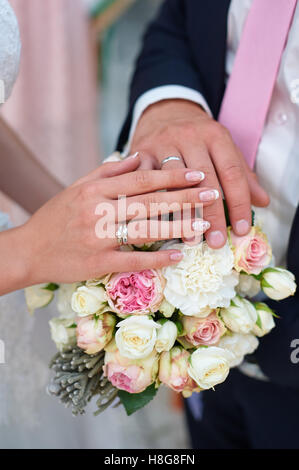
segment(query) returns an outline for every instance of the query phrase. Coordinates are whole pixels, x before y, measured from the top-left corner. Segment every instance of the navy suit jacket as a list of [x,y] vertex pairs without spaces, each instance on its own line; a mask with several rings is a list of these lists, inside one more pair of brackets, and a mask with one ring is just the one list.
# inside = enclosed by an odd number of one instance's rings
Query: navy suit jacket
[[[157,16],[148,29],[144,37],[142,50],[137,62],[131,86],[128,116],[121,132],[117,146],[121,150],[127,139],[132,117],[132,110],[137,99],[145,92],[156,87],[166,85],[182,85],[199,91],[206,99],[215,118],[217,118],[225,88],[225,69],[227,26],[227,18],[230,0],[165,0]],[[260,346],[255,354],[263,371],[273,382],[286,386],[299,388],[299,364],[293,364],[290,359],[292,350],[290,345],[292,340],[299,337],[299,292],[293,297],[279,302],[269,301],[269,305],[281,316],[276,321],[276,328],[268,335],[261,339]],[[297,210],[292,229],[288,251],[288,267],[299,280],[299,210]]]

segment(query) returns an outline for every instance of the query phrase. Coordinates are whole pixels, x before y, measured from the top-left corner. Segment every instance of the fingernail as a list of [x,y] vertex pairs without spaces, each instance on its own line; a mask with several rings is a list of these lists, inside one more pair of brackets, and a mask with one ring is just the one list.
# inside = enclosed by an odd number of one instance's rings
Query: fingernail
[[192,223],[192,227],[194,231],[204,232],[210,228],[210,223],[207,221],[197,220]]
[[193,171],[185,174],[185,179],[188,181],[192,181],[190,182],[197,181],[203,181],[205,177],[205,174],[203,172],[199,171]]
[[170,259],[173,261],[181,261],[179,260],[183,259],[184,255],[183,253],[179,251],[180,252],[174,252],[170,254]]
[[139,152],[136,152],[136,153],[126,158],[128,159],[132,159],[136,158],[139,154]]
[[203,191],[200,193],[199,194],[199,198],[202,202],[206,202],[214,200],[217,200],[219,197],[219,191],[215,189],[211,190]]
[[234,230],[236,234],[241,236],[247,234],[249,230],[249,224],[247,220],[243,219],[237,221],[235,225],[235,230]]
[[224,236],[221,231],[213,231],[207,235],[207,240],[209,245],[213,245],[213,247],[218,247],[223,246],[224,242],[225,241]]

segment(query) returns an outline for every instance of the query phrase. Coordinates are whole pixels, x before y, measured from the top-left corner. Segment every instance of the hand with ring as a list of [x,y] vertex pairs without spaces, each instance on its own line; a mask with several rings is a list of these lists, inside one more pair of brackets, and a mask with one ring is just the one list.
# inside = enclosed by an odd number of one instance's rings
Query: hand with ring
[[[0,234],[0,253],[3,273],[0,280],[0,295],[13,290],[36,284],[47,282],[69,283],[99,277],[109,272],[136,271],[152,268],[159,268],[179,262],[183,255],[177,250],[163,250],[155,252],[129,251],[120,251],[120,244],[143,244],[163,239],[177,238],[183,236],[183,226],[180,220],[167,221],[159,215],[168,216],[172,211],[171,206],[174,202],[179,211],[186,202],[192,207],[201,202],[206,206],[212,205],[217,197],[217,191],[195,187],[202,179],[202,173],[184,168],[172,171],[136,171],[140,164],[140,156],[135,156],[119,162],[104,164],[87,176],[79,180],[49,201],[32,216],[24,225]],[[118,214],[119,195],[126,195],[127,208],[142,207],[145,215],[140,231],[141,221],[135,218],[134,210]],[[102,208],[108,208],[106,221],[111,237],[101,237],[96,229],[101,218],[98,210]],[[210,226],[199,218],[192,221],[190,228],[190,237],[199,232],[203,233]]]
[[[131,153],[138,150],[141,156],[141,164],[140,169],[161,169],[165,171],[181,169],[185,167],[200,170],[205,174],[204,185],[209,188],[218,190],[219,194],[223,191],[228,206],[230,218],[234,232],[238,235],[245,235],[249,231],[251,224],[251,204],[260,207],[268,205],[269,197],[259,184],[255,174],[248,167],[243,156],[234,143],[227,129],[213,119],[196,103],[180,99],[168,99],[153,104],[146,109],[142,115],[133,136],[131,147]],[[210,223],[210,228],[205,235],[208,244],[213,248],[219,248],[225,244],[227,236],[226,229],[226,222],[222,200],[220,197],[215,203],[205,208],[203,213],[204,219]]]

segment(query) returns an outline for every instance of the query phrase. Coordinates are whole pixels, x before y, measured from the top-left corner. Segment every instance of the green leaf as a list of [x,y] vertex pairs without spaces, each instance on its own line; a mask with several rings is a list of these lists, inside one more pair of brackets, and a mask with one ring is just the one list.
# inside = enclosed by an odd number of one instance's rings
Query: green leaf
[[44,287],[42,288],[45,290],[51,291],[55,291],[55,290],[59,289],[59,285],[54,283],[50,283],[48,284]]
[[262,323],[261,318],[259,314],[257,314],[257,319],[256,324],[261,330],[262,328]]
[[263,278],[261,282],[262,289],[263,288],[273,288],[273,286],[271,285]]
[[67,328],[77,328],[77,324],[75,323],[74,323]]
[[181,336],[183,333],[184,329],[182,323],[179,321],[175,321],[176,326],[178,331],[178,336]]
[[132,415],[133,413],[142,408],[146,405],[153,399],[157,392],[157,389],[155,388],[155,384],[151,384],[145,391],[140,393],[132,394],[119,389],[118,396],[125,409],[128,416]]

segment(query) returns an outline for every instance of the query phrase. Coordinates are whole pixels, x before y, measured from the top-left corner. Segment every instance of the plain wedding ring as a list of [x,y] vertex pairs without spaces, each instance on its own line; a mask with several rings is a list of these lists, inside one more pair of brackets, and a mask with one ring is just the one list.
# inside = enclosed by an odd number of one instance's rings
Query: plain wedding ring
[[128,243],[128,228],[127,224],[120,224],[116,232],[116,237],[119,245],[124,245]]
[[165,158],[161,161],[161,167],[165,164],[170,161],[182,161],[182,158],[179,156],[169,156]]

